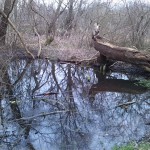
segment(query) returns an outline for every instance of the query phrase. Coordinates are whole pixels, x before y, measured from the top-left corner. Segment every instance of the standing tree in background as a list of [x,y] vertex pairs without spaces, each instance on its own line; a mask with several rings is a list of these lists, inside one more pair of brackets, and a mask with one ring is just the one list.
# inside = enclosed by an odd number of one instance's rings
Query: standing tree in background
[[71,30],[73,27],[73,23],[74,15],[73,10],[74,6],[73,8],[75,1],[76,0],[69,0],[68,12],[65,24],[65,28],[68,30]]
[[130,35],[131,45],[133,45],[137,47],[135,48],[142,49],[143,49],[145,44],[144,42],[150,26],[150,9],[149,5],[147,5],[143,3],[140,1],[136,1],[132,3],[127,3],[125,0],[125,5],[127,20],[125,20],[128,24],[130,27]]
[[6,36],[8,24],[8,19],[10,15],[10,14],[12,11],[16,0],[5,0],[4,6],[4,10],[2,10],[4,11],[0,10],[0,14],[3,12],[6,16],[7,17],[1,16],[0,25],[0,45],[4,45],[5,43]]
[[[37,15],[42,18],[46,23],[46,43],[44,44],[48,45],[53,41],[55,36],[56,30],[56,25],[57,21],[62,14],[65,10],[67,5],[65,7],[61,6],[63,5],[63,1],[65,0],[59,0],[55,2],[57,3],[56,8],[54,7],[52,7],[52,11],[50,15],[47,15],[48,16],[41,14],[43,13],[39,11],[36,7],[37,6],[36,3],[34,4],[35,1],[34,0],[30,0],[30,8],[35,14],[39,14]],[[47,6],[46,5],[43,7],[47,8],[46,12],[48,13],[46,14],[49,14],[49,11]],[[34,14],[33,15],[34,17]]]
[[62,11],[61,9],[61,5],[62,7],[63,0],[59,0],[57,6],[56,10],[54,10],[54,13],[52,17],[52,20],[48,27],[48,35],[50,35],[50,37],[54,37],[55,36],[56,28],[56,23],[59,17],[63,12],[64,8]]

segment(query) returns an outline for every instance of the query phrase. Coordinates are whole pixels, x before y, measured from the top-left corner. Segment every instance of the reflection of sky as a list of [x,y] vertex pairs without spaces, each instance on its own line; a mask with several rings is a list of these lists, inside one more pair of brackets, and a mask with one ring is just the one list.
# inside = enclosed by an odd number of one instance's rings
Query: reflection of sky
[[128,76],[124,74],[118,73],[111,73],[111,75],[113,78],[120,79],[128,80]]
[[[89,98],[89,90],[93,83],[97,83],[96,77],[92,69],[82,68],[78,68],[73,65],[70,65],[73,84],[72,88],[73,96],[72,100],[75,104],[77,112],[76,112],[71,115],[68,113],[63,113],[49,116],[36,118],[32,123],[33,128],[30,132],[30,140],[33,144],[37,150],[54,149],[54,150],[61,149],[61,147],[65,146],[64,140],[68,137],[70,140],[67,146],[72,150],[72,147],[77,148],[79,145],[84,149],[97,150],[104,148],[109,149],[116,144],[120,144],[126,142],[130,140],[137,140],[143,137],[149,128],[144,124],[145,118],[148,118],[149,114],[148,111],[150,107],[143,101],[148,93],[134,95],[126,93],[108,92],[101,92],[97,93],[94,97],[94,101],[92,103]],[[22,113],[25,117],[39,114],[43,112],[50,112],[57,111],[58,107],[51,105],[47,103],[40,100],[43,98],[47,100],[56,100],[56,96],[38,97],[35,96],[37,94],[44,93],[50,89],[57,90],[56,85],[52,75],[51,68],[52,64],[50,63],[47,64],[42,61],[36,61],[36,63],[31,65],[22,79],[15,87],[16,94],[20,99],[20,103],[18,104]],[[55,64],[55,75],[61,89],[57,97],[57,101],[61,102],[68,109],[70,99],[62,96],[61,91],[68,98],[68,91],[66,90],[67,84],[67,79],[68,65]],[[36,98],[36,106],[34,110],[32,107],[31,91],[35,86],[35,82],[33,77],[31,73],[34,68],[30,68],[36,66],[36,70],[40,64],[42,65],[39,74],[36,76],[40,82],[40,85],[45,84],[41,88],[37,90],[33,96]],[[116,108],[117,105],[124,102],[127,102],[129,99],[134,100],[139,102],[127,108],[127,110],[120,108]],[[112,73],[111,78],[123,79],[128,80],[128,76],[120,74]],[[8,130],[16,128],[15,129],[16,134],[20,132],[17,129],[16,124],[12,124],[12,127],[8,126]],[[79,134],[79,130],[83,135],[82,139]],[[90,81],[87,80],[86,76],[90,76]],[[13,78],[13,73],[9,73],[12,74],[12,80]],[[23,64],[20,69],[24,67]],[[85,147],[80,145],[86,145]],[[15,73],[15,67],[14,70]]]

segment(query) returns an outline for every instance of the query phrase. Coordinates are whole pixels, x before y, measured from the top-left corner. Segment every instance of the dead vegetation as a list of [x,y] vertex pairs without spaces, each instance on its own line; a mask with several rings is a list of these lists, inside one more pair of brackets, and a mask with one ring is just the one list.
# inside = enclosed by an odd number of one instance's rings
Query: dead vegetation
[[[92,38],[93,26],[96,25],[96,30],[93,31],[100,31],[100,36],[104,37],[112,42],[120,46],[133,47],[144,50],[149,50],[149,38],[150,32],[149,28],[150,20],[150,13],[149,9],[150,5],[142,0],[129,3],[126,1],[122,1],[120,6],[115,5],[113,1],[109,1],[103,2],[104,1],[87,2],[86,4],[84,0],[69,0],[66,3],[64,0],[52,1],[47,5],[44,0],[41,2],[34,0],[25,0],[21,1],[11,0],[3,0],[0,10],[2,17],[1,16],[0,29],[0,33],[3,33],[0,37],[6,45],[15,46],[13,53],[15,57],[19,56],[27,56],[26,52],[34,58],[47,58],[53,60],[78,61],[91,60],[96,60],[98,54],[93,47]],[[1,32],[5,30],[7,33]]]
[[[46,40],[46,38],[43,34],[41,37],[40,35],[41,51],[41,57],[48,58],[53,60],[74,61],[79,61],[86,60],[92,57],[97,54],[97,51],[92,47],[90,47],[86,44],[90,41],[91,43],[90,37],[81,41],[81,39],[80,35],[72,35],[69,37],[64,37],[56,36],[54,40],[49,44],[45,44]],[[31,35],[25,34],[24,36],[23,34],[24,40],[28,48],[32,51],[35,51],[32,53],[37,56],[39,48],[38,36]],[[19,41],[18,41],[17,45],[20,47],[22,47],[22,46]],[[94,57],[95,59],[97,58],[95,57]]]

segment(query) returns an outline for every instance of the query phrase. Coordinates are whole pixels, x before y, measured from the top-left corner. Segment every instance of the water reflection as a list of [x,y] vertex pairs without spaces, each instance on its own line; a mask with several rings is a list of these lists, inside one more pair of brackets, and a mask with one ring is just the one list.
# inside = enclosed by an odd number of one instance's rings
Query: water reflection
[[143,137],[147,136],[150,128],[148,124],[150,119],[150,95],[148,89],[136,85],[137,79],[131,78],[127,75],[111,73],[103,74],[96,70],[91,68],[81,67],[69,64],[59,64],[51,62],[47,60],[43,60],[27,61],[23,60],[21,61],[15,61],[10,64],[9,68],[3,70],[3,74],[1,84],[1,97],[0,114],[1,118],[0,135],[0,145],[2,149],[43,150],[85,150],[90,150],[111,149],[116,144],[120,144],[132,140],[139,140]]

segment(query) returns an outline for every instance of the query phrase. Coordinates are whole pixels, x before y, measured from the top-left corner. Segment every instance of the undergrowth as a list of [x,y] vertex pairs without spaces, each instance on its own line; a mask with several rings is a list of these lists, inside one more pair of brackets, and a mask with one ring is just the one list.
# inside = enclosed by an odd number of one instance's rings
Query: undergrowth
[[115,150],[150,150],[150,143],[148,142],[142,142],[138,144],[134,142],[128,144],[126,145],[120,146],[116,146],[112,149]]

